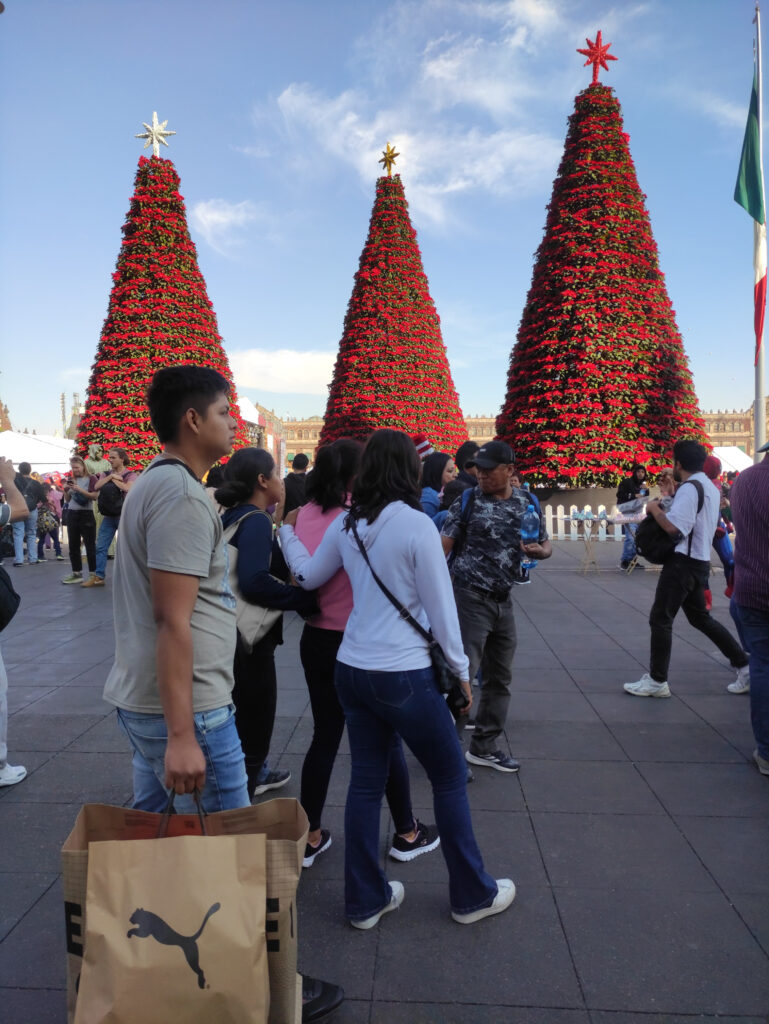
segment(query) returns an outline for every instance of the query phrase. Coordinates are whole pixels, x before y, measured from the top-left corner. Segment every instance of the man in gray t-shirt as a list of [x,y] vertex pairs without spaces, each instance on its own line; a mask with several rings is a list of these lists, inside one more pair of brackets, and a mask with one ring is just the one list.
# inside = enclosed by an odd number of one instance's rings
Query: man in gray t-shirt
[[209,811],[247,806],[246,773],[231,700],[233,660],[236,640],[235,599],[229,588],[226,546],[222,541],[222,526],[200,479],[216,461],[231,450],[236,422],[229,413],[228,382],[210,368],[180,365],[158,370],[148,390],[149,417],[165,451],[152,461],[132,487],[124,502],[114,580],[115,662],[105,685],[104,698],[116,706],[119,721],[134,747],[134,806],[144,810],[163,811],[171,788],[177,793],[176,808],[181,811],[193,807],[188,794],[201,790],[203,807]]

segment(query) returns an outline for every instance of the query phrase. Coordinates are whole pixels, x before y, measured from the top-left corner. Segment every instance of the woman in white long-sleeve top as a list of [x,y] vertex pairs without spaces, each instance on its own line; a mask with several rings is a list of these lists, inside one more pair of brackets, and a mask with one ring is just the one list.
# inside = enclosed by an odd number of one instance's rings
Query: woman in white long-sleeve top
[[397,430],[380,430],[372,434],[365,448],[349,514],[336,519],[312,557],[293,532],[290,515],[280,534],[285,557],[301,587],[315,589],[344,567],[353,589],[353,607],[338,654],[335,683],[348,727],[352,766],[345,816],[345,899],[347,916],[355,927],[372,928],[384,913],[399,906],[405,893],[401,882],[388,882],[379,864],[379,823],[393,733],[399,733],[423,766],[433,787],[435,817],[448,870],[452,916],[458,923],[470,923],[506,909],[516,892],[511,879],[494,880],[485,870],[473,831],[466,791],[466,768],[450,711],[437,689],[427,643],[386,598],[360,551],[355,536],[356,529],[375,572],[397,599],[439,642],[469,701],[472,697],[452,589],[440,540],[430,519],[420,511],[420,463],[410,437]]

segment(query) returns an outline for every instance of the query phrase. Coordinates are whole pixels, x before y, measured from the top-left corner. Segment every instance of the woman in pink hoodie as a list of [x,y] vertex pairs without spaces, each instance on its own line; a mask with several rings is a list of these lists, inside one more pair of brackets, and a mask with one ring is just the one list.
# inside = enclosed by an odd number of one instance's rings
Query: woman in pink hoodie
[[[300,653],[310,696],[314,728],[313,738],[303,764],[300,800],[309,818],[310,827],[303,865],[310,868],[317,856],[331,847],[331,832],[321,827],[321,820],[334,763],[345,725],[344,714],[337,696],[334,681],[336,658],[353,605],[352,589],[346,572],[342,569],[319,588],[317,594],[320,613],[307,621],[300,641]],[[310,554],[316,550],[328,528],[342,513],[349,510],[352,482],[357,472],[363,446],[353,439],[340,439],[320,449],[306,484],[307,503],[298,512],[295,528],[296,534]],[[386,795],[395,826],[395,830],[389,856],[400,861],[407,861],[437,848],[439,840],[435,826],[424,826],[414,817],[411,804],[409,778],[400,738],[396,737],[392,745]]]

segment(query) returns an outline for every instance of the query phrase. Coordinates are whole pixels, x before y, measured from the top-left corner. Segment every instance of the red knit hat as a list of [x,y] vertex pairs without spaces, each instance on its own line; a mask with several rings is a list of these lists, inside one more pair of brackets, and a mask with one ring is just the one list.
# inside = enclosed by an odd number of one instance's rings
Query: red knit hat
[[425,435],[420,433],[421,434],[412,435],[412,440],[422,461],[429,455],[433,453],[435,450]]

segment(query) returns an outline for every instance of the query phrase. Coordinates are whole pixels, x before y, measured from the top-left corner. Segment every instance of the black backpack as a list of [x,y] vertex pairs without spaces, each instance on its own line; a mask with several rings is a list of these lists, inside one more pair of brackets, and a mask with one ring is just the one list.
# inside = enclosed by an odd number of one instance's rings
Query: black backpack
[[0,631],[4,630],[13,618],[17,610],[20,603],[20,597],[14,588],[10,576],[4,568],[0,567]]
[[40,489],[36,482],[29,477],[25,477],[18,473],[15,479],[16,486],[24,498],[29,511],[33,511],[37,506],[40,500]]
[[114,482],[110,481],[101,488],[98,493],[97,504],[99,512],[104,516],[113,517],[120,517],[125,496],[125,492],[118,488]]
[[[681,539],[680,535],[676,536],[671,535],[659,525],[651,514],[647,514],[646,518],[640,523],[635,535],[635,543],[636,551],[652,564],[663,564],[674,554],[675,548]],[[701,482],[694,480],[689,480],[682,484],[691,483],[698,491],[697,516],[702,509],[704,502],[704,492]],[[694,526],[689,535],[688,553],[690,556]]]

